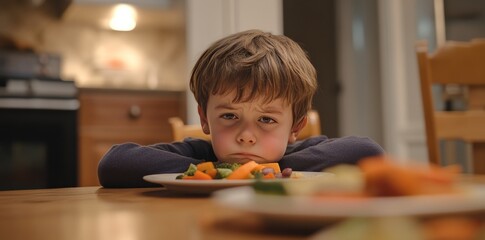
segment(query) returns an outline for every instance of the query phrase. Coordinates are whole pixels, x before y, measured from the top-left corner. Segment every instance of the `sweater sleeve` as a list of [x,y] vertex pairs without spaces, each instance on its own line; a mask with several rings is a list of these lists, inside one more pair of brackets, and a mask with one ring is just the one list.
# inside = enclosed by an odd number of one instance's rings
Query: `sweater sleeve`
[[148,146],[144,146],[133,143],[126,143],[112,146],[100,161],[98,167],[98,176],[100,183],[103,187],[145,187],[160,186],[143,180],[143,176],[151,174],[184,172],[191,163],[196,164],[207,160],[214,161],[215,159],[210,143],[202,140],[194,139],[187,139],[182,142],[164,143]]
[[330,139],[325,136],[319,136],[301,141],[289,146],[288,147],[284,157],[279,161],[281,168],[291,168],[297,171],[321,171],[326,168],[341,164],[355,164],[362,158],[384,154],[384,149],[368,137],[358,137],[352,136]]

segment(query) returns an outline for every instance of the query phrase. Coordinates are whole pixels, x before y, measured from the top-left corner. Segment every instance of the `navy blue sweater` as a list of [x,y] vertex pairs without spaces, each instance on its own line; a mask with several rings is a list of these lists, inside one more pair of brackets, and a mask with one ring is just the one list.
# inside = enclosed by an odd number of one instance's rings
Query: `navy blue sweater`
[[[126,143],[113,146],[99,162],[98,171],[99,181],[103,187],[150,187],[158,185],[143,181],[143,176],[151,174],[166,173],[180,173],[186,171],[190,163],[197,164],[206,161],[217,161],[211,143],[203,140],[187,138],[183,142],[163,143],[147,146],[143,146],[133,143]],[[329,139],[325,136],[318,136],[288,145],[285,155],[279,162],[281,168],[291,168],[295,171],[321,171],[326,168],[344,163],[355,164],[362,158],[383,154],[384,150],[370,138],[353,136]]]

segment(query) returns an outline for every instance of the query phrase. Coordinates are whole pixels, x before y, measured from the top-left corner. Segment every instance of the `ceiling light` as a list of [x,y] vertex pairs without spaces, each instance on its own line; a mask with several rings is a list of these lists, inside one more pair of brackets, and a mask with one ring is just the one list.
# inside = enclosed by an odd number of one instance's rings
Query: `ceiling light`
[[133,30],[136,26],[137,13],[135,8],[133,6],[126,4],[117,4],[113,9],[112,16],[109,22],[109,25],[112,30],[121,31],[129,31]]

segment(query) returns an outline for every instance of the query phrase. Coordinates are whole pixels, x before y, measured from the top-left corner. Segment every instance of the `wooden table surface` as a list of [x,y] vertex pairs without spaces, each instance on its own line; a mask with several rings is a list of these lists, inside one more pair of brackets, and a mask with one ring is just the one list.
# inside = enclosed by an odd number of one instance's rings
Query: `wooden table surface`
[[254,216],[226,209],[222,209],[218,206],[207,196],[182,195],[160,188],[108,189],[97,187],[80,187],[55,189],[0,191],[0,239],[10,240],[17,239],[27,240],[36,239],[74,239],[124,239],[128,240],[135,239],[255,239],[303,239],[309,236],[309,232],[279,232],[264,228],[263,224]]
[[[269,227],[262,222],[256,216],[219,207],[209,196],[203,196],[183,195],[160,188],[108,189],[97,187],[80,187],[74,188],[5,191],[0,191],[0,239],[10,240],[17,239],[27,240],[36,239],[68,239],[72,240],[81,239],[127,239],[195,239],[306,239],[314,235],[315,231],[289,229],[284,227],[277,229]],[[485,177],[463,177],[466,182],[485,183]]]

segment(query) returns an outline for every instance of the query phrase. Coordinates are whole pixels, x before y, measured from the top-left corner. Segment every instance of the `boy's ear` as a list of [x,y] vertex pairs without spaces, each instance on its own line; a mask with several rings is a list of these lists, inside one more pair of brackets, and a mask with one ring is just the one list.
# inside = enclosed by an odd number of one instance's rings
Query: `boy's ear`
[[298,136],[302,129],[306,126],[307,122],[307,116],[305,116],[295,124],[294,125],[292,128],[292,130],[289,138],[288,143],[294,143],[297,139]]
[[210,131],[207,119],[207,117],[200,105],[198,107],[198,112],[200,120],[200,122],[202,129],[205,134],[210,134]]

